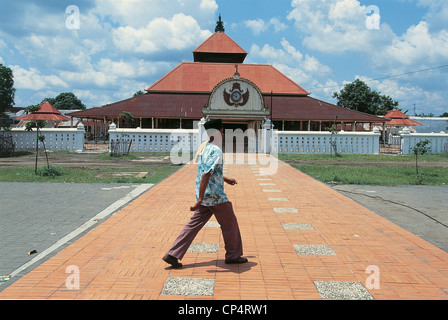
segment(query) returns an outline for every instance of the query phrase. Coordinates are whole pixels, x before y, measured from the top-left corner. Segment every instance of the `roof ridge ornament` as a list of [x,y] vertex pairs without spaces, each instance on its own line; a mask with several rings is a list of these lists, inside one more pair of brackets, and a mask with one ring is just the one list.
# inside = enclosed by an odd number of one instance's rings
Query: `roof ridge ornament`
[[219,21],[218,19],[217,24],[215,29],[215,33],[218,32],[225,32],[224,24],[223,23],[221,19],[221,14],[219,14]]
[[240,75],[238,71],[238,64],[235,64],[235,66],[236,70],[234,75],[234,79],[239,79],[240,77]]

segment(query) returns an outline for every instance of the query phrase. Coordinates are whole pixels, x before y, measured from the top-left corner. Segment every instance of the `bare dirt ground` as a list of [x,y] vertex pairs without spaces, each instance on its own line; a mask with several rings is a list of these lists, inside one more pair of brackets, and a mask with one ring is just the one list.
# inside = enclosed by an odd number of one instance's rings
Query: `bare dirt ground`
[[[169,156],[161,156],[155,155],[151,156],[143,155],[133,159],[120,157],[105,160],[100,158],[101,151],[93,151],[81,153],[48,153],[50,164],[62,167],[75,168],[85,167],[96,168],[108,167],[111,168],[119,168],[130,167],[138,165],[152,165],[171,164]],[[300,164],[337,165],[365,166],[367,165],[378,166],[415,166],[415,162],[391,161],[356,161],[298,160],[292,161],[284,161],[290,164]],[[0,157],[0,167],[34,167],[35,163],[35,156],[34,151],[20,156],[8,157]],[[448,161],[441,162],[419,161],[419,166],[426,167],[448,167]],[[45,155],[42,151],[39,156],[39,165],[45,162]]]
[[[105,160],[100,158],[100,153],[95,153],[49,153],[48,155],[50,164],[56,166],[71,168],[80,168],[84,167],[95,168],[119,168],[132,167],[138,165],[146,166],[151,165],[171,164],[169,157],[165,156],[138,157],[134,159],[120,158],[112,158]],[[6,157],[0,158],[0,167],[24,167],[22,168],[34,167],[35,163],[35,154],[32,153],[11,157]],[[38,165],[46,164],[45,154],[39,154]]]

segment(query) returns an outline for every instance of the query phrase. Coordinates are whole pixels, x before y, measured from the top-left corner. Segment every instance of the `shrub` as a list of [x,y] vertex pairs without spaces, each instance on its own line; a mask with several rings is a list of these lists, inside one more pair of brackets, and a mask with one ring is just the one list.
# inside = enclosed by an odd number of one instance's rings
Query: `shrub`
[[62,176],[64,173],[63,169],[59,167],[51,166],[47,167],[45,167],[38,170],[38,174],[41,176],[52,177],[58,176]]

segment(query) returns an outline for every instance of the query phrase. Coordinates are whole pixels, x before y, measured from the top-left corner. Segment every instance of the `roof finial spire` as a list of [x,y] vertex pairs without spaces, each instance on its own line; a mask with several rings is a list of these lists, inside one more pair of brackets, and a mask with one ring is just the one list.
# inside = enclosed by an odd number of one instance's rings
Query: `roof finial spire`
[[217,26],[216,24],[215,32],[225,32],[225,29],[223,23],[221,19],[221,14],[219,14],[219,21],[217,21]]
[[240,75],[238,71],[238,64],[235,64],[236,71],[234,75],[235,80],[236,79],[239,79],[240,77]]

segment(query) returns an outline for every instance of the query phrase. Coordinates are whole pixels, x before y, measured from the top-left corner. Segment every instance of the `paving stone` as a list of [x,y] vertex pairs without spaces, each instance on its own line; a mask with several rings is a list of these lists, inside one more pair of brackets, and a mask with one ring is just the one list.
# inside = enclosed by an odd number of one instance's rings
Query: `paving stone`
[[289,201],[289,199],[287,198],[282,198],[272,197],[268,197],[268,201]]
[[219,228],[222,226],[216,221],[208,221],[204,226],[204,228]]
[[192,243],[187,251],[188,252],[194,252],[211,253],[218,252],[219,250],[219,244],[217,243]]
[[294,245],[295,252],[299,255],[335,255],[335,253],[331,247],[327,245]]
[[196,296],[212,296],[214,292],[215,283],[215,279],[195,278],[167,278],[167,279],[161,292],[161,295],[173,295]]
[[359,300],[372,300],[374,299],[365,287],[359,282],[348,282],[326,281],[313,281],[316,287],[320,296],[324,299],[336,299]]
[[283,228],[286,230],[290,229],[307,230],[314,230],[314,229],[311,224],[303,223],[282,223]]
[[298,209],[294,208],[274,208],[274,212],[279,213],[297,213],[299,212]]

